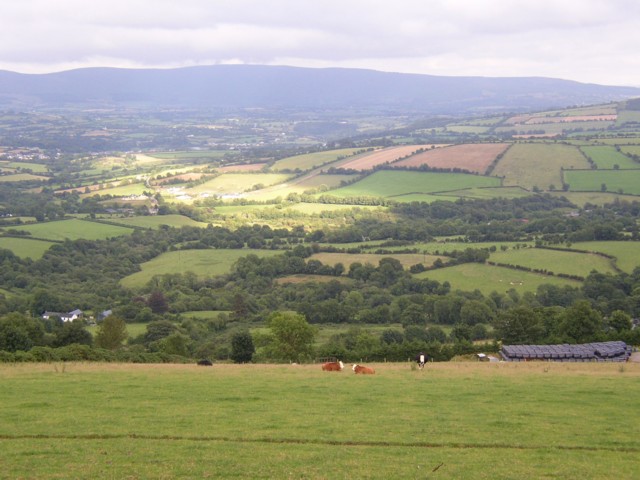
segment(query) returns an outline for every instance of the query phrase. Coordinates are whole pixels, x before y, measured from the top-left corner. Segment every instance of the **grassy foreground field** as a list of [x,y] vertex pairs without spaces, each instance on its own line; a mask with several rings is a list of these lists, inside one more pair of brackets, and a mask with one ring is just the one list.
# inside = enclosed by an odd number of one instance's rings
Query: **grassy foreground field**
[[323,373],[318,366],[217,365],[208,369],[191,365],[68,364],[0,365],[0,418],[1,478],[213,478],[488,479],[540,478],[586,479],[634,478],[640,467],[640,441],[632,425],[640,421],[636,400],[640,394],[640,365],[521,363],[517,364],[457,363],[428,364],[426,371],[412,371],[407,364],[377,364],[375,376],[355,376],[351,372]]

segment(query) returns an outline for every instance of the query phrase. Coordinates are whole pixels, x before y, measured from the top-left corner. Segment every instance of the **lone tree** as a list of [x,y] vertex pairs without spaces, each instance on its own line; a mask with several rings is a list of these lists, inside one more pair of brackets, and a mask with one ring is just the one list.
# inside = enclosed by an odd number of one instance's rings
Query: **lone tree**
[[128,336],[125,320],[115,315],[110,315],[104,319],[102,323],[98,326],[96,335],[94,341],[95,346],[110,350],[115,350],[121,346]]
[[255,348],[251,334],[247,331],[245,331],[234,334],[231,341],[232,349],[230,357],[236,363],[247,363],[252,361],[253,355],[255,352]]
[[316,333],[316,328],[309,324],[304,316],[296,313],[284,312],[274,312],[268,318],[267,323],[275,338],[275,342],[272,346],[272,354],[276,359],[294,362],[299,362],[311,359],[313,352],[313,343]]
[[166,299],[164,295],[161,291],[157,290],[152,292],[147,302],[147,306],[151,309],[154,314],[163,314],[167,312],[169,308]]

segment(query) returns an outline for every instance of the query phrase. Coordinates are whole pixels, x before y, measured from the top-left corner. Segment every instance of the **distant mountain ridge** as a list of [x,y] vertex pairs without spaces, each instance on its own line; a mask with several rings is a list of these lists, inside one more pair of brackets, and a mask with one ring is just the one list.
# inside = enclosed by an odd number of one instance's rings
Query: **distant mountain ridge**
[[235,65],[216,65],[162,70],[148,69],[87,68],[47,74],[22,74],[0,70],[0,108],[121,107],[125,106],[203,108],[356,109],[412,110],[433,113],[466,113],[475,111],[526,110],[617,101],[640,95],[640,88],[589,84],[543,77],[453,77],[381,72],[372,70],[332,68],[318,69],[277,66]]

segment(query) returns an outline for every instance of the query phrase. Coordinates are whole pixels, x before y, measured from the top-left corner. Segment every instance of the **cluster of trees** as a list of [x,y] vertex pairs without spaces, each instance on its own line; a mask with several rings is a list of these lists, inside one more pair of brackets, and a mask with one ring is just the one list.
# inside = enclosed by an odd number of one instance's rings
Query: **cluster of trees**
[[[548,239],[564,238],[560,231],[570,225],[573,232],[596,231],[604,224],[631,240],[640,208],[635,204],[618,203],[607,207],[593,207],[567,218],[565,200],[542,196],[533,199],[447,202],[398,206],[398,222],[378,222],[363,217],[348,229],[306,231],[301,227],[290,230],[254,225],[232,230],[220,227],[198,228],[189,227],[134,231],[132,235],[96,241],[80,240],[56,244],[39,261],[20,259],[7,250],[0,250],[0,285],[18,294],[0,298],[0,350],[15,352],[38,348],[59,349],[75,343],[107,351],[113,348],[139,354],[245,360],[253,343],[252,359],[282,361],[286,350],[278,336],[279,315],[296,315],[296,322],[311,327],[328,324],[353,325],[352,329],[296,357],[287,353],[289,362],[337,354],[342,358],[401,359],[410,349],[430,350],[436,358],[474,349],[472,341],[480,340],[516,343],[576,342],[618,338],[637,345],[640,329],[631,330],[631,319],[640,317],[640,268],[630,274],[605,275],[594,271],[584,280],[582,288],[541,286],[536,293],[517,294],[514,290],[483,295],[479,292],[452,291],[450,284],[414,277],[395,258],[384,258],[376,265],[361,263],[326,265],[308,257],[319,250],[318,240],[347,241],[364,237],[386,239],[386,245],[395,246],[432,238],[433,233],[449,229],[480,240],[508,232],[518,239],[535,234]],[[246,248],[283,248],[282,254],[266,258],[250,255],[240,259],[229,274],[205,278],[190,273],[159,276],[135,292],[122,287],[118,280],[140,269],[140,264],[168,250],[179,248]],[[69,311],[75,308],[92,311],[113,310],[113,319],[100,325],[93,338],[81,324],[48,324],[38,317],[44,311]],[[451,253],[453,262],[486,262],[489,251],[471,248]],[[111,322],[147,323],[146,334],[125,340]],[[330,281],[301,283],[279,283],[278,278],[300,273],[322,275]],[[382,334],[374,335],[359,327],[365,324],[390,325]],[[188,315],[193,311],[224,312],[206,321]],[[269,325],[269,334],[247,331],[259,325]],[[528,217],[528,222],[513,221]]]

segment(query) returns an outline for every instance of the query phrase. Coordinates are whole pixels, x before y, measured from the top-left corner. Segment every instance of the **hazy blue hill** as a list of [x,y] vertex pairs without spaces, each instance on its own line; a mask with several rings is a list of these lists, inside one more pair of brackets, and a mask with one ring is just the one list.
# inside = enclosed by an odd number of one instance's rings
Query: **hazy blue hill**
[[166,69],[136,69],[88,68],[48,74],[20,74],[0,70],[0,108],[139,105],[144,106],[173,106],[207,108],[325,108],[410,109],[434,112],[461,112],[490,109],[533,109],[613,101],[640,95],[639,88],[606,86],[547,78],[530,77],[526,78],[454,77],[391,73],[357,69],[315,69],[269,66],[230,65]]

